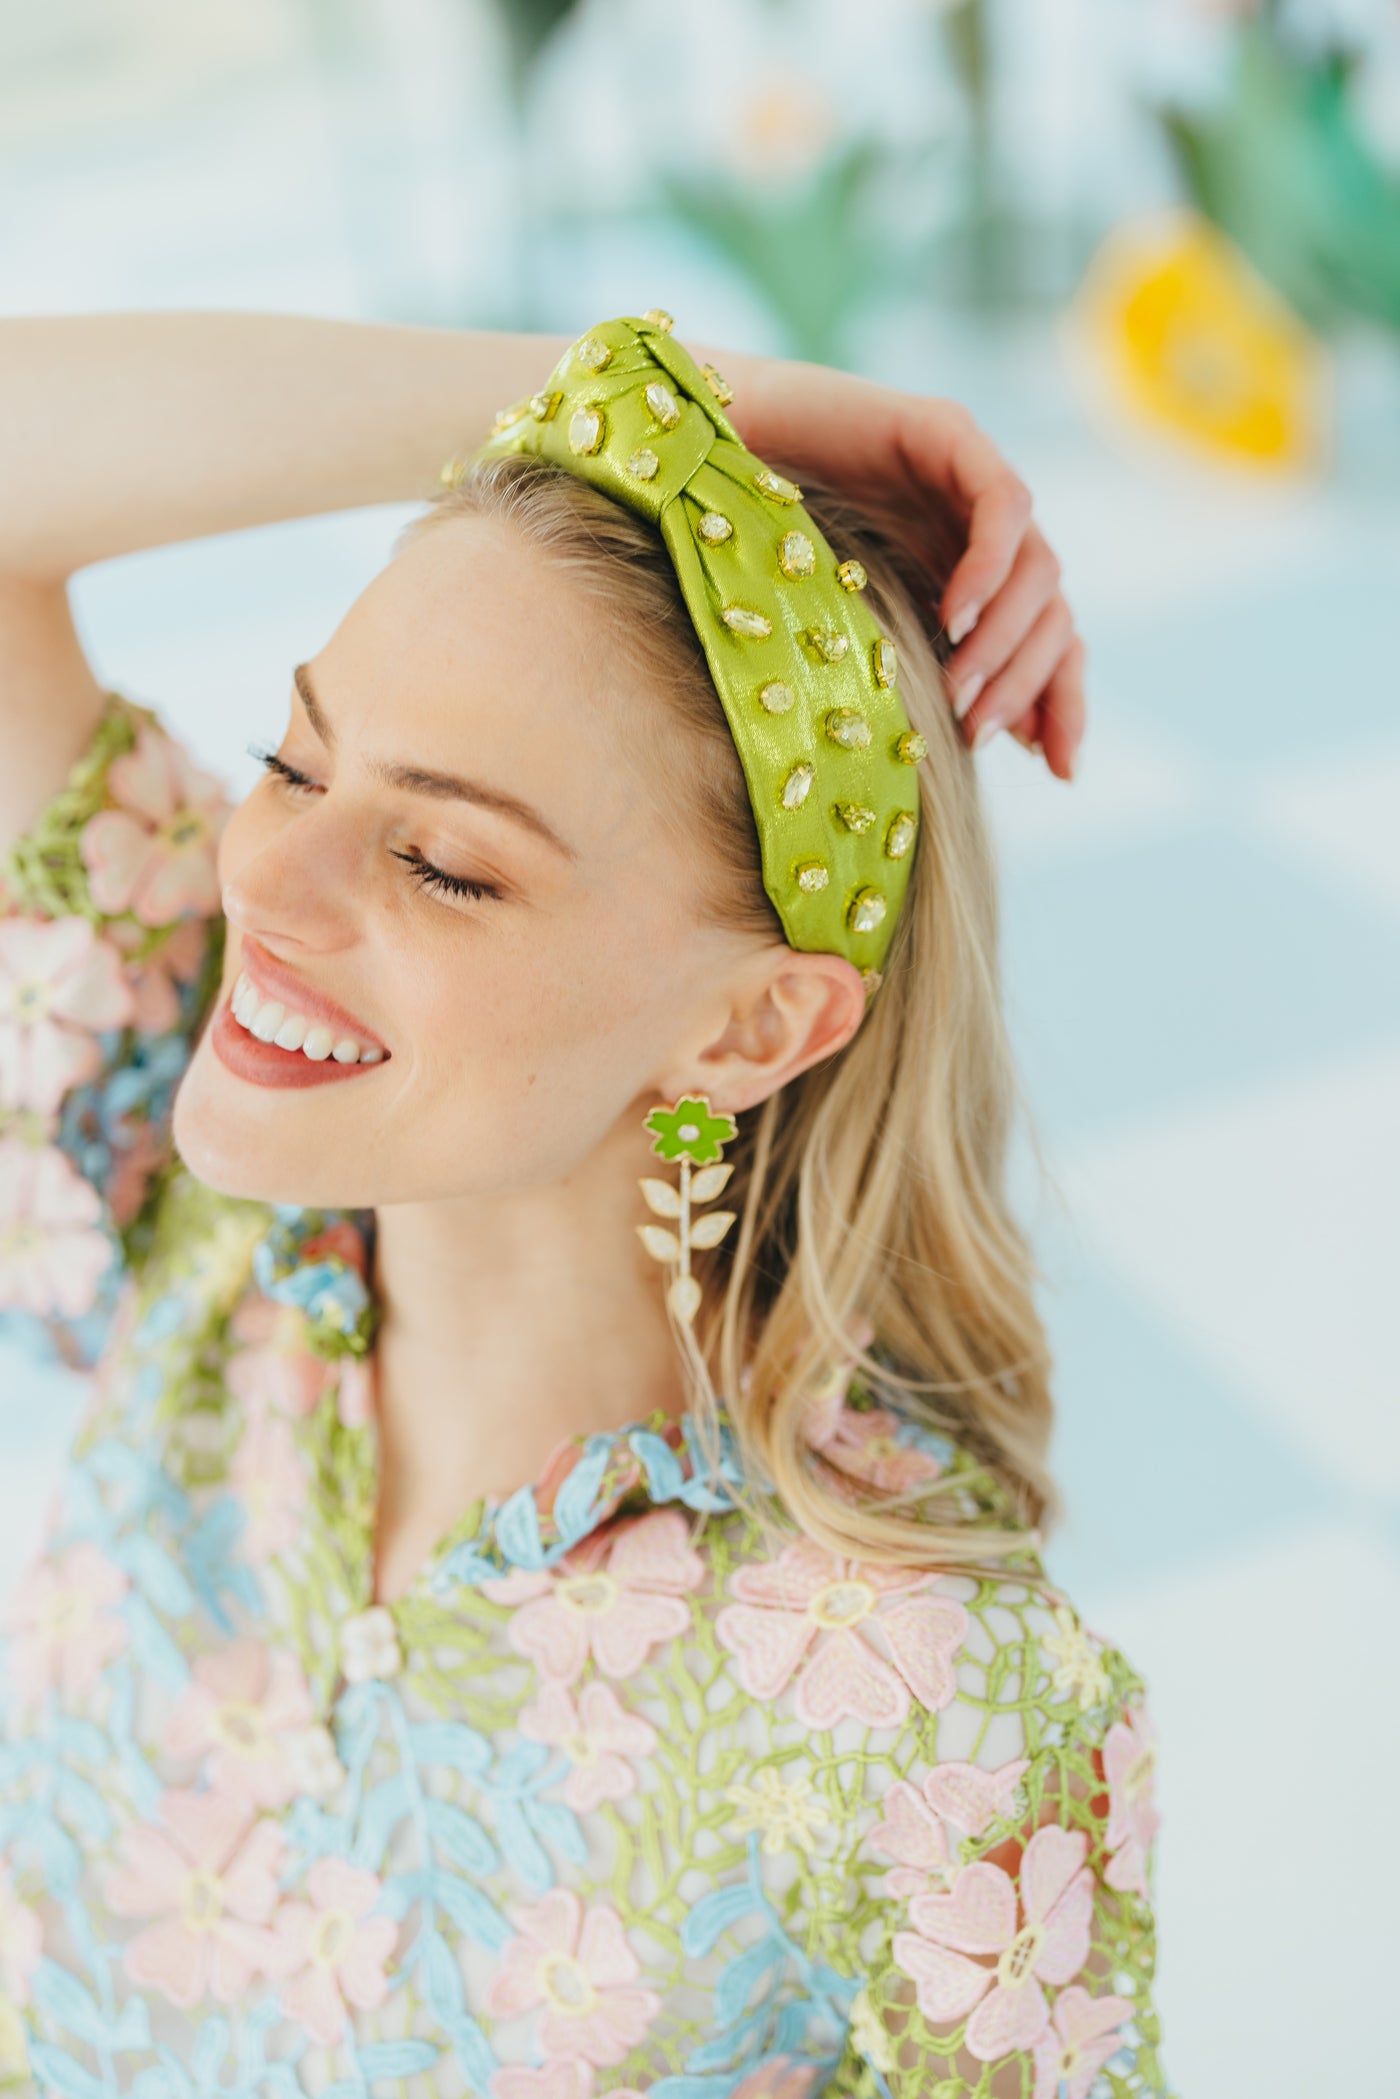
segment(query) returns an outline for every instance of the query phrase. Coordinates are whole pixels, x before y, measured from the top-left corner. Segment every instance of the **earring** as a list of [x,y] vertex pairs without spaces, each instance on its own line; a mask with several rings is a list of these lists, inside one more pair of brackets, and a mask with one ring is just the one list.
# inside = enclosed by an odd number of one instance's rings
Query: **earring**
[[716,1164],[724,1144],[735,1137],[738,1125],[731,1116],[712,1113],[708,1096],[684,1096],[671,1107],[652,1109],[643,1125],[654,1134],[653,1150],[669,1161],[680,1160],[680,1189],[659,1178],[641,1177],[640,1184],[648,1207],[657,1215],[675,1222],[677,1230],[665,1225],[643,1224],[636,1227],[650,1255],[676,1267],[667,1289],[667,1301],[679,1320],[690,1325],[701,1302],[702,1289],[690,1270],[690,1250],[718,1246],[737,1215],[732,1211],[712,1211],[692,1221],[692,1206],[710,1201],[722,1191],[733,1171],[732,1163]]

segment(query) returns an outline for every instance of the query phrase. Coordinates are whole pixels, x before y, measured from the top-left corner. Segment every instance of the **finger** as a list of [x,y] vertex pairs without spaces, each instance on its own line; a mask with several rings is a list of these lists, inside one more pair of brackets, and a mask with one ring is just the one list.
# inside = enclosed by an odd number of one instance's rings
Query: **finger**
[[956,718],[961,719],[975,702],[981,690],[1009,664],[1059,589],[1060,563],[1038,529],[1033,527],[1020,547],[1010,577],[983,614],[969,640],[950,658],[945,667]]
[[968,417],[942,453],[943,474],[927,478],[968,517],[968,542],[949,579],[938,609],[954,645],[965,637],[985,607],[1008,579],[1031,518],[1032,502],[1030,491],[985,433]]
[[1058,595],[1043,612],[1011,663],[983,691],[972,711],[962,720],[964,734],[976,749],[1007,722],[1017,721],[1037,702],[1074,638],[1073,621],[1064,598]]
[[1085,644],[1077,635],[1049,678],[1040,705],[1043,724],[1042,739],[1047,766],[1055,776],[1067,780],[1073,778],[1085,725],[1086,705],[1084,683]]

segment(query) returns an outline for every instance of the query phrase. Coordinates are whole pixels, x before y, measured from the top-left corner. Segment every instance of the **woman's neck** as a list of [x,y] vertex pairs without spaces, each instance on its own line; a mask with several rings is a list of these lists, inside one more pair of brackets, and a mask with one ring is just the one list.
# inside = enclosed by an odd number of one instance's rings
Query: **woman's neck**
[[634,1227],[646,1214],[636,1182],[602,1159],[570,1182],[488,1202],[472,1197],[380,1208],[376,1213],[373,1284],[380,1314],[373,1361],[381,1466],[376,1548],[376,1596],[387,1602],[408,1587],[433,1547],[478,1495],[504,1496],[537,1476],[557,1444],[574,1434],[619,1426],[659,1407],[678,1415],[686,1406],[685,1388],[659,1285],[659,1272],[642,1248]]

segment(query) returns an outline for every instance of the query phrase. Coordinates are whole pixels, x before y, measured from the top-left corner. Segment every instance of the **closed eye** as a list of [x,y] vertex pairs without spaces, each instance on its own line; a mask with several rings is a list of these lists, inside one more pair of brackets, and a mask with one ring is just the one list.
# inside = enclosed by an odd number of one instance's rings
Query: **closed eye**
[[[408,866],[412,878],[420,887],[479,900],[502,898],[500,890],[492,885],[451,874],[430,862],[416,848],[405,853],[392,848],[393,855]],[[248,745],[249,754],[259,761],[287,792],[295,794],[316,790],[316,784],[269,749]]]

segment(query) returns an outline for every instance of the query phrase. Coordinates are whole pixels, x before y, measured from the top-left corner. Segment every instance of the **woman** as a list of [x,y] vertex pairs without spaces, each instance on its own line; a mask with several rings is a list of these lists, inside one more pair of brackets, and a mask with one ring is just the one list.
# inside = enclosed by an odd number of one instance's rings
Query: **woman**
[[929,575],[875,514],[936,449],[937,412],[826,373],[725,359],[761,458],[726,415],[730,387],[651,314],[590,330],[492,426],[294,684],[287,735],[235,812],[151,715],[92,679],[67,618],[62,579],[81,562],[168,537],[420,491],[453,438],[543,376],[540,341],[213,317],[6,324],[36,430],[67,429],[99,377],[108,392],[80,503],[21,457],[8,479],[11,831],[1,942],[10,1302],[97,1377],[43,1550],[9,1609],[0,1769],[0,2028],[11,2078],[61,2093],[489,2093],[492,2099],[739,2096],[1163,2093],[1152,1985],[1152,1735],[1132,1666],[1084,1628],[1038,1564],[1050,1399],[1028,1261],[1000,1185],[1011,1084],[996,995],[993,878],[967,745],[1000,721],[1068,775],[1078,734],[1078,645],[1024,506],[963,421],[947,487],[972,529],[940,608],[948,627],[979,596],[955,714],[921,616]]

